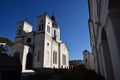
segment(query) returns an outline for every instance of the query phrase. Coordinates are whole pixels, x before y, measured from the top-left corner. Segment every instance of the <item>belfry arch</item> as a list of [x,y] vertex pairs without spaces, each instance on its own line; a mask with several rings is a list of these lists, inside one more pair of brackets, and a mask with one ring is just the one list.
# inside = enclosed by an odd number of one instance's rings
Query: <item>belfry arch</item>
[[105,30],[103,27],[102,31],[101,38],[102,49],[104,62],[106,75],[108,79],[106,80],[114,80],[114,76],[112,63],[110,51],[109,44],[107,37],[107,35]]

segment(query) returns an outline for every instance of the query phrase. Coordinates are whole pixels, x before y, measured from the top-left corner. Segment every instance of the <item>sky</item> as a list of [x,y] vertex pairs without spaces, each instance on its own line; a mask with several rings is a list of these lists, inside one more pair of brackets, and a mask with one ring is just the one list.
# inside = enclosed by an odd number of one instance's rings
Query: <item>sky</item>
[[87,0],[0,0],[0,37],[6,37],[13,41],[14,41],[16,33],[17,26],[17,22],[23,20],[27,19],[33,26],[33,31],[37,30],[36,29],[37,21],[37,16],[40,15],[44,14],[45,11],[50,17],[51,15],[52,17],[53,11],[56,18],[56,20],[60,27],[61,33],[61,40],[62,40],[67,44],[69,51],[69,59],[72,60],[79,59],[83,59],[83,51],[86,49],[90,51],[91,52],[89,35],[88,20],[89,17],[88,4]]

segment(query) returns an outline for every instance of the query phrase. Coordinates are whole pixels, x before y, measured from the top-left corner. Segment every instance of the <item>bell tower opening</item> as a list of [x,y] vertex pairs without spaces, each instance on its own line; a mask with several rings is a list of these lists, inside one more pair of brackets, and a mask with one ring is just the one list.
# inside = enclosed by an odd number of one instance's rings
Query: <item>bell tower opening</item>
[[21,36],[25,34],[23,33],[27,33],[32,32],[32,25],[26,21],[24,20],[19,22],[18,21],[17,27],[18,25],[17,30],[17,32],[16,36]]

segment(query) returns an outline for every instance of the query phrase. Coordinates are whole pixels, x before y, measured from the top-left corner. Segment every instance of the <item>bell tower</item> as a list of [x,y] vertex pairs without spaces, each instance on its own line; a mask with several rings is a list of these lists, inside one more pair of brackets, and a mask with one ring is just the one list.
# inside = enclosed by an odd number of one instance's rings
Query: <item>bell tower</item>
[[21,40],[24,35],[25,34],[31,32],[32,32],[32,25],[27,22],[28,21],[23,20],[23,21],[18,22],[17,26],[16,37],[15,41],[21,41]]
[[60,28],[56,21],[54,14],[53,14],[51,18],[53,22],[52,23],[52,28],[53,26],[52,30],[53,28],[52,33],[52,37],[56,39],[56,40],[60,40]]

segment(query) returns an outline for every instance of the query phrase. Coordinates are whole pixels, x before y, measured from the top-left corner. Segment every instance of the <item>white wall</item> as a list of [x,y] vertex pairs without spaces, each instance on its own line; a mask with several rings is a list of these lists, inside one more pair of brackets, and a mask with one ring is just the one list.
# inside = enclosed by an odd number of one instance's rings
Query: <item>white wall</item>
[[[68,50],[65,44],[66,43],[62,43],[60,46],[60,68],[69,68],[69,57]],[[66,65],[63,64],[63,55],[66,55]]]
[[[44,17],[46,18],[45,21],[45,33],[51,37],[52,37],[52,22],[51,18],[47,17],[49,16],[47,15]],[[51,27],[50,28],[50,34],[47,30],[47,26]]]
[[[44,54],[43,56],[44,52],[44,34],[38,34],[40,33],[37,34],[36,32],[35,39],[34,48],[34,52],[33,65],[34,68],[42,68],[43,66],[43,60]],[[39,56],[40,60],[38,62],[37,59],[38,58],[37,55],[38,57],[38,53],[40,57]]]
[[52,38],[46,34],[45,37],[44,50],[44,64],[43,62],[44,66],[44,67],[49,68],[51,68],[52,64],[51,60],[52,62],[52,44],[53,46],[52,42]]
[[25,45],[24,44],[23,54],[22,67],[22,72],[26,70],[25,68],[26,66],[26,61],[27,55],[29,51],[29,46]]
[[23,24],[24,28],[23,26],[23,31],[27,32],[25,33],[32,32],[32,24],[31,26],[28,22],[24,21],[24,26]]

